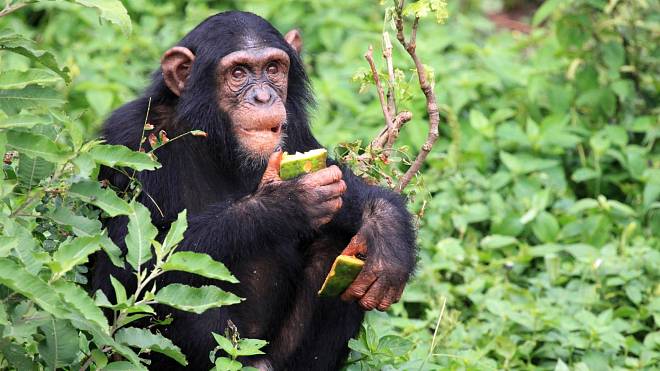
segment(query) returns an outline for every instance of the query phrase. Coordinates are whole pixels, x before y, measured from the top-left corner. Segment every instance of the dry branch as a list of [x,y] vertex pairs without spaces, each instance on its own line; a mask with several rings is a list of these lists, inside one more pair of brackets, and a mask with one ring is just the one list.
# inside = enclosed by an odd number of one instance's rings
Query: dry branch
[[[397,39],[404,48],[414,62],[420,87],[424,94],[427,102],[426,106],[429,119],[429,127],[427,137],[417,156],[400,180],[396,188],[396,192],[402,192],[421,168],[428,155],[439,136],[439,126],[440,116],[432,81],[430,81],[426,69],[416,53],[416,38],[420,17],[415,17],[412,24],[410,38],[406,40],[404,30],[404,19],[403,12],[404,0],[399,0],[395,5],[394,17]],[[381,106],[385,119],[386,126],[371,143],[371,149],[384,149],[384,156],[389,157],[392,146],[399,134],[399,130],[404,124],[412,119],[412,114],[406,111],[397,113],[394,91],[395,80],[392,59],[392,46],[388,32],[383,32],[383,57],[387,63],[388,81],[388,90],[386,99],[373,58],[373,48],[370,46],[365,56],[370,66],[377,90]]]

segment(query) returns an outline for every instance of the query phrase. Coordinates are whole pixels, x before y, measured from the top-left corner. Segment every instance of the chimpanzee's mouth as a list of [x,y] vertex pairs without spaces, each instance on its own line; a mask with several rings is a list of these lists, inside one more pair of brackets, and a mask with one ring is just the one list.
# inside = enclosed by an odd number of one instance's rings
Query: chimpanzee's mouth
[[279,134],[280,133],[283,126],[284,125],[280,123],[268,128],[252,128],[250,129],[240,128],[241,131],[251,134],[255,134],[262,133],[271,132],[275,134]]

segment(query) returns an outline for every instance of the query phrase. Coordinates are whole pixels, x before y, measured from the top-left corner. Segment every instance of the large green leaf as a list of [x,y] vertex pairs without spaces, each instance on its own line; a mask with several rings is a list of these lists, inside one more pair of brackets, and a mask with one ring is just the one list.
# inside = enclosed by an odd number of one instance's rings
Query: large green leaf
[[129,215],[128,234],[125,238],[127,250],[126,260],[135,270],[139,270],[142,264],[146,263],[152,257],[151,246],[158,233],[157,229],[151,224],[151,216],[149,211],[144,205],[134,200],[130,205],[132,210]]
[[198,288],[180,284],[171,284],[158,291],[155,298],[158,303],[164,304],[182,310],[199,314],[209,309],[234,304],[240,303],[242,299],[231,293],[226,292],[215,286],[203,286]]
[[154,160],[145,153],[134,151],[122,145],[96,145],[90,152],[93,159],[98,163],[111,167],[129,167],[138,171],[147,170],[154,170],[161,167],[160,163]]
[[17,174],[20,185],[29,190],[38,185],[40,181],[51,175],[54,168],[54,164],[39,157],[34,158],[30,157],[24,153],[20,153],[19,160],[19,164]]
[[32,300],[41,308],[59,318],[63,318],[67,315],[66,308],[58,296],[48,284],[35,275],[28,273],[23,267],[9,259],[0,259],[0,283]]
[[178,252],[173,254],[161,268],[165,271],[182,271],[197,274],[208,278],[237,283],[239,282],[222,263],[213,260],[208,254],[186,251],[184,252]]
[[62,280],[59,280],[52,283],[51,285],[60,296],[63,301],[68,305],[70,310],[75,310],[80,316],[97,325],[100,329],[106,333],[109,333],[109,325],[107,320],[101,309],[97,306],[93,300],[82,287],[71,282]]
[[159,334],[153,333],[146,329],[127,327],[118,330],[115,335],[115,340],[123,344],[143,350],[149,350],[163,354],[173,359],[183,366],[188,364],[185,355],[181,352],[180,348],[173,344],[170,340]]
[[184,234],[188,227],[187,220],[187,211],[183,209],[178,215],[176,221],[172,223],[168,232],[162,244],[162,250],[164,254],[166,254],[179,243],[183,240]]
[[24,56],[43,65],[59,75],[64,79],[66,83],[70,83],[70,78],[67,67],[61,68],[60,67],[54,55],[50,52],[39,49],[35,42],[20,35],[11,30],[5,29],[0,31],[0,50],[7,50]]
[[49,87],[43,87],[33,85],[20,89],[0,90],[0,109],[8,114],[15,114],[24,109],[41,109],[49,107],[56,107],[61,106],[66,103],[59,92]]
[[78,333],[74,327],[66,320],[51,318],[51,320],[39,328],[46,337],[38,344],[39,354],[40,358],[44,359],[50,368],[54,370],[68,365],[72,363],[76,360],[79,351],[78,342],[79,342]]
[[130,34],[132,27],[130,18],[123,4],[118,0],[74,0],[75,2],[84,6],[97,9],[100,15],[100,17],[118,25],[126,35]]
[[101,249],[101,235],[94,236],[78,237],[74,239],[63,242],[58,249],[53,255],[52,260],[48,264],[54,274],[60,276],[70,270],[75,266],[80,264],[87,263],[89,255]]
[[34,133],[12,130],[7,131],[7,137],[8,141],[7,146],[21,153],[34,158],[39,157],[52,162],[59,162],[67,160],[71,155],[69,148],[59,143],[54,142],[49,138],[43,135]]
[[36,125],[41,124],[51,124],[53,120],[49,117],[47,117],[29,114],[21,114],[17,115],[13,115],[5,118],[0,118],[0,129],[19,128],[30,128]]
[[49,70],[41,69],[29,69],[27,70],[11,70],[3,71],[0,75],[0,90],[15,89],[22,89],[29,85],[50,85],[62,80],[61,78]]
[[100,221],[95,219],[90,219],[86,217],[75,214],[67,204],[66,207],[58,207],[48,214],[49,218],[59,224],[63,225],[70,226],[74,234],[78,236],[91,236],[100,234],[102,225]]
[[112,217],[120,215],[126,215],[131,214],[132,210],[128,203],[122,199],[118,197],[116,193],[109,189],[102,188],[98,182],[87,180],[72,184],[69,193],[70,195],[101,208]]

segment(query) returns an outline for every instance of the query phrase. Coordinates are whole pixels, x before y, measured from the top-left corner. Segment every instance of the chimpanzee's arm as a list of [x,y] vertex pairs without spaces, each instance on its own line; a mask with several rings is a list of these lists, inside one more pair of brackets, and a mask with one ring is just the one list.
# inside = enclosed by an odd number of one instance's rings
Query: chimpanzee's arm
[[406,283],[413,271],[416,260],[415,234],[411,214],[407,211],[404,197],[381,187],[369,185],[352,173],[350,169],[343,168],[343,178],[347,185],[347,190],[343,196],[344,204],[342,208],[333,220],[333,226],[361,236],[366,241],[367,257],[365,266],[354,282],[345,292],[342,298],[346,300],[358,300],[362,308],[384,310],[399,299]]
[[280,242],[289,243],[309,237],[313,231],[308,217],[303,209],[295,201],[299,195],[294,194],[295,188],[290,187],[290,191],[280,190],[276,193],[274,188],[267,188],[259,191],[255,194],[236,201],[227,201],[211,205],[202,213],[189,217],[188,226],[181,249],[195,250],[200,249],[209,254],[215,259],[222,260],[228,257],[234,258],[272,246],[277,246]]
[[279,177],[279,165],[282,155],[281,151],[272,154],[260,184],[255,193],[237,201],[229,201],[209,206],[203,213],[189,218],[189,224],[182,247],[194,250],[202,248],[218,260],[244,254],[284,243],[298,245],[304,240],[309,240],[320,226],[330,221],[342,206],[342,196],[346,190],[346,186],[342,179],[342,171],[335,165],[292,181],[282,181]]

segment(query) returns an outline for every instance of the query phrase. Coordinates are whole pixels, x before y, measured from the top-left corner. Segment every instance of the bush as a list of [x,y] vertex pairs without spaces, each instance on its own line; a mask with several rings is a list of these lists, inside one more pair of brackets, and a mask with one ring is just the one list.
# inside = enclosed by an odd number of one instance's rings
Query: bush
[[[399,302],[387,314],[370,313],[359,337],[351,342],[347,369],[552,369],[561,370],[652,369],[660,367],[660,241],[660,156],[656,145],[658,134],[658,1],[546,0],[531,18],[534,27],[528,35],[499,30],[479,11],[499,2],[450,2],[450,17],[447,25],[422,24],[418,37],[418,53],[432,71],[442,113],[441,138],[430,156],[423,180],[410,190],[415,196],[411,209],[419,215],[420,260],[417,275]],[[253,11],[274,22],[282,32],[297,26],[303,31],[306,62],[318,99],[313,132],[327,145],[373,137],[382,127],[382,113],[373,89],[359,89],[367,68],[361,57],[369,44],[378,44],[384,27],[382,8],[356,0],[300,2],[125,1],[127,15],[121,7],[85,8],[89,1],[39,2],[2,18],[9,30],[1,31],[0,118],[0,151],[7,153],[0,183],[0,284],[1,367],[103,368],[115,352],[137,365],[138,350],[157,351],[182,359],[175,346],[156,333],[132,328],[127,322],[150,311],[144,306],[163,299],[144,281],[142,293],[127,293],[115,304],[84,294],[87,256],[101,249],[117,259],[117,249],[100,230],[99,213],[131,216],[136,228],[149,232],[143,208],[94,182],[99,165],[139,169],[159,166],[150,155],[130,152],[94,141],[102,117],[143,89],[162,51],[209,14],[231,8]],[[424,101],[409,94],[417,83],[403,79],[398,91],[400,108],[412,111],[414,119],[403,128],[402,141],[411,149],[426,136]],[[107,323],[99,307],[111,307],[124,321]],[[231,356],[241,340],[228,343],[218,338],[219,346]],[[153,250],[165,260],[176,256],[175,242],[168,250]],[[227,304],[237,299],[216,291],[218,300],[207,305]],[[405,51],[396,47],[395,61],[405,61]],[[412,64],[396,66],[410,78]],[[218,357],[222,365],[235,365],[231,359]]]

